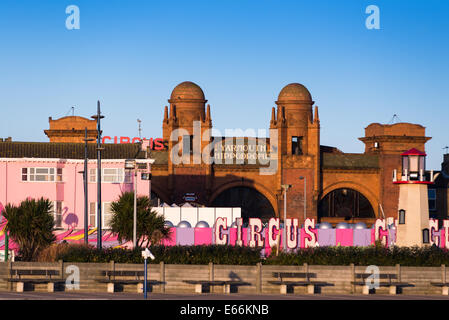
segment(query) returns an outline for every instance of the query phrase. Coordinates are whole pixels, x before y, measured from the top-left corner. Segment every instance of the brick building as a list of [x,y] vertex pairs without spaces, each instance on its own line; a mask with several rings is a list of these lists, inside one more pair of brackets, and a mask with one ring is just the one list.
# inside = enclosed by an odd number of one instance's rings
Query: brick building
[[[152,152],[151,157],[155,159],[153,166],[153,191],[167,203],[183,203],[185,194],[196,194],[198,203],[210,206],[242,206],[242,216],[267,218],[271,216],[283,217],[283,184],[292,185],[287,192],[287,216],[301,219],[305,216],[334,224],[345,220],[349,222],[364,222],[369,226],[376,218],[397,217],[399,188],[391,182],[393,170],[402,171],[401,154],[412,147],[425,152],[425,143],[431,138],[425,136],[425,128],[419,124],[399,123],[389,125],[374,123],[365,128],[365,137],[359,138],[365,145],[365,152],[361,154],[344,153],[334,147],[320,145],[320,123],[318,110],[309,91],[302,84],[292,83],[282,89],[271,111],[270,136],[267,142],[267,150],[277,149],[277,166],[272,175],[262,175],[260,169],[264,166],[258,157],[256,163],[237,164],[236,148],[230,153],[234,163],[216,163],[223,143],[220,137],[213,137],[207,132],[212,126],[211,109],[201,88],[192,82],[183,82],[174,88],[163,115],[163,137],[168,150]],[[196,134],[201,133],[201,151],[211,142],[214,147],[215,161],[209,164],[192,161],[188,163],[174,163],[172,153],[177,145],[191,150],[195,134],[193,120],[202,123]],[[180,138],[170,139],[171,133],[180,128],[185,130]],[[255,140],[258,146],[260,138],[242,138],[246,146]],[[447,206],[436,214],[440,217],[447,217]],[[447,200],[447,185],[441,192]],[[190,147],[184,140],[190,140]],[[239,138],[234,138],[235,145]]]
[[[288,217],[302,219],[306,217],[335,224],[344,221],[352,223],[364,222],[369,226],[378,218],[397,217],[399,192],[398,185],[392,183],[393,171],[402,172],[402,153],[413,148],[425,153],[425,144],[430,138],[425,136],[425,128],[418,124],[403,123],[387,124],[372,123],[365,128],[365,136],[358,139],[365,143],[365,152],[359,154],[343,153],[338,148],[320,145],[320,122],[318,109],[306,87],[297,83],[288,84],[280,91],[275,107],[267,111],[267,120],[270,130],[268,138],[237,136],[231,138],[212,135],[212,110],[201,88],[192,82],[184,82],[175,87],[163,111],[162,132],[165,148],[159,151],[148,149],[148,157],[153,158],[151,188],[153,196],[167,203],[180,205],[188,199],[200,205],[219,207],[242,207],[242,217],[260,217],[264,220],[274,216],[284,218],[284,196],[283,185],[291,185],[286,194],[286,213]],[[45,131],[51,142],[73,142],[72,150],[78,150],[75,159],[82,158],[84,127],[88,128],[89,137],[96,137],[95,121],[79,117],[67,117],[50,121],[50,129]],[[437,172],[436,184],[429,186],[429,201],[430,215],[439,218],[448,218],[449,159],[446,154],[442,172]],[[9,148],[17,148],[13,142],[0,146],[0,157],[8,157]]]
[[47,130],[43,130],[50,140],[50,142],[60,142],[83,143],[85,136],[85,129],[87,128],[88,139],[94,139],[90,142],[94,143],[97,136],[96,120],[90,120],[86,118],[78,116],[67,116],[62,118],[54,120],[49,116],[49,124],[50,128]]

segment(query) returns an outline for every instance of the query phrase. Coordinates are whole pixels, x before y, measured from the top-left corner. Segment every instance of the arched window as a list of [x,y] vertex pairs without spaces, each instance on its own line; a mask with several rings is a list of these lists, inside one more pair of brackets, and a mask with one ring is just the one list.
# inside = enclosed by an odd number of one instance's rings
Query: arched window
[[240,187],[233,187],[225,190],[221,193],[213,200],[212,205],[214,207],[241,207],[241,216],[244,222],[248,222],[248,218],[260,218],[264,224],[268,222],[270,218],[275,217],[275,212],[269,200],[265,196],[255,189],[249,187]]
[[318,216],[321,217],[329,217],[352,218],[374,218],[375,216],[373,208],[367,198],[359,192],[355,190],[347,188],[340,188],[328,193],[320,202]]

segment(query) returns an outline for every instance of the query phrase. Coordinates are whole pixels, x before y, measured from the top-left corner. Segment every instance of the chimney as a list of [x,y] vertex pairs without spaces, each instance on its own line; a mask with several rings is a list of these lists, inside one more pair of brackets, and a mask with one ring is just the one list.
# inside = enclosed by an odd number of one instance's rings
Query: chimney
[[449,154],[444,154],[444,157],[442,165],[442,171],[448,175],[449,175]]

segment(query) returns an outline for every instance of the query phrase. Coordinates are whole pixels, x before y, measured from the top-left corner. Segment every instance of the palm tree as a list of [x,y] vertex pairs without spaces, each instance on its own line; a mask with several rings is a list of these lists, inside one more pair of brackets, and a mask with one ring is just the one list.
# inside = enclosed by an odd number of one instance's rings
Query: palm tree
[[[165,226],[165,220],[163,216],[159,215],[151,209],[149,198],[146,196],[137,196],[137,224],[136,236],[137,238],[137,246],[141,247],[146,240],[150,239],[153,244],[158,244],[163,239],[169,237],[170,229]],[[118,241],[133,241],[133,228],[134,206],[134,192],[124,192],[116,202],[112,202],[111,205],[112,216],[110,222],[110,227],[112,232],[118,235]]]
[[36,201],[35,199],[29,199],[22,201],[20,205],[16,206],[9,204],[5,207],[2,213],[8,221],[6,229],[9,233],[9,236],[20,246],[19,254],[24,261],[35,261],[40,251],[51,245],[56,239],[53,233],[54,225],[54,218],[52,213],[52,205],[49,199],[40,198]]

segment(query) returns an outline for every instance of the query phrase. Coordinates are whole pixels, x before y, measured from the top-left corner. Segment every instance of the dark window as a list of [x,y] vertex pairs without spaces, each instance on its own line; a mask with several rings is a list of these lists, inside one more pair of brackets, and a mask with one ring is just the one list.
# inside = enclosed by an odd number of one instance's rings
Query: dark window
[[301,155],[303,154],[302,147],[303,137],[293,136],[292,137],[292,141],[291,139],[292,145],[292,154],[295,155]]
[[27,172],[28,172],[27,168],[22,168],[22,181],[26,181],[29,179],[27,179],[28,177]]
[[373,208],[367,198],[362,194],[353,189],[345,188],[340,188],[329,193],[319,202],[319,217],[338,217],[351,219],[352,218],[373,218],[375,217]]
[[436,210],[436,189],[428,189],[428,202],[429,210],[434,211]]

